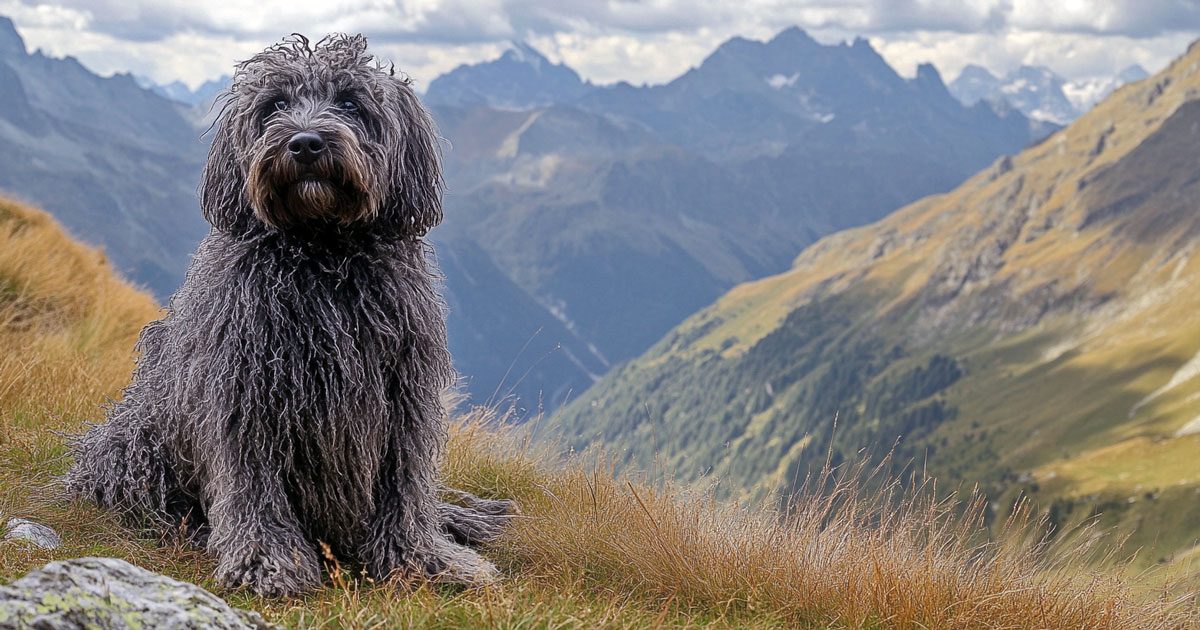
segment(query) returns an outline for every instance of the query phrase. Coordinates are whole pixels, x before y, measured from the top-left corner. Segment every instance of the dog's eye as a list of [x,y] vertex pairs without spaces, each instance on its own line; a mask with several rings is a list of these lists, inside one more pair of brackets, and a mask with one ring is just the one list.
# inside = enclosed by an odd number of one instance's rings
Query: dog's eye
[[279,99],[274,102],[274,107],[275,111],[283,111],[287,109],[289,104],[287,100],[283,99]]
[[352,114],[357,113],[358,109],[358,104],[352,100],[346,99],[342,100],[338,103],[338,107],[344,111]]

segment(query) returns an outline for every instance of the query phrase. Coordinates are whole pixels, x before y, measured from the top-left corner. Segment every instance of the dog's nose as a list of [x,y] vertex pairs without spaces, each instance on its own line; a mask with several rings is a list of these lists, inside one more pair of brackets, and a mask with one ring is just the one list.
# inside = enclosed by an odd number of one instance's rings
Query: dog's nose
[[298,132],[290,138],[287,147],[289,152],[295,160],[303,164],[311,164],[317,161],[326,148],[326,144],[323,138],[315,132]]

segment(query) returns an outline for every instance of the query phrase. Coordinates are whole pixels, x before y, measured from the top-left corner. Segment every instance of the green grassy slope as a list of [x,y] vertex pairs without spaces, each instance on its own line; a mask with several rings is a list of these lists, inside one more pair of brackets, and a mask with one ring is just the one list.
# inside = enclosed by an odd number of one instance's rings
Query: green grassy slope
[[1200,370],[1200,260],[1192,255],[1200,241],[1200,100],[1200,47],[1196,46],[1156,77],[1122,88],[1076,123],[1014,157],[1002,159],[952,192],[922,200],[873,225],[825,238],[801,254],[789,272],[738,287],[673,330],[645,355],[619,368],[557,417],[559,428],[576,449],[602,445],[626,465],[663,467],[687,481],[716,482],[725,495],[750,498],[793,486],[831,453],[835,461],[854,459],[862,448],[914,461],[947,485],[979,483],[996,501],[997,513],[1020,491],[1028,492],[1054,522],[1064,524],[1103,513],[1101,522],[1131,536],[1126,549],[1144,549],[1139,563],[1170,562],[1191,572],[1200,535]]

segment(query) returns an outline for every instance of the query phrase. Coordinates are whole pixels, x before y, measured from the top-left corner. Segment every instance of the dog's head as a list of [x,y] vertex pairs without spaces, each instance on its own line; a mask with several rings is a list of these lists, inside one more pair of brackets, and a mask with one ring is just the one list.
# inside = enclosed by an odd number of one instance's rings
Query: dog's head
[[225,96],[201,186],[201,205],[205,216],[218,230],[243,234],[257,228],[283,230],[371,222],[404,235],[419,236],[440,222],[442,182],[436,133],[432,121],[404,77],[376,62],[366,50],[366,39],[360,35],[331,35],[313,45],[301,35],[294,35],[241,63]]

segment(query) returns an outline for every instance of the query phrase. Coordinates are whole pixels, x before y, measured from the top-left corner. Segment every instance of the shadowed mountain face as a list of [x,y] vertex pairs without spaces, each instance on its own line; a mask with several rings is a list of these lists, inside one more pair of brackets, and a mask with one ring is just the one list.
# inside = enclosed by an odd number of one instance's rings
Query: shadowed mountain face
[[50,210],[73,234],[102,245],[120,271],[162,298],[170,294],[181,279],[192,251],[207,229],[198,209],[196,189],[206,150],[198,132],[173,102],[140,88],[128,74],[101,79],[72,58],[54,59],[38,53],[28,54],[10,19],[0,17],[0,144],[0,190]]
[[[554,66],[525,46],[488,63],[461,67],[430,85],[428,98],[449,144],[447,219],[437,238],[446,243],[467,240],[589,350],[594,375],[643,351],[672,326],[737,283],[785,269],[797,251],[821,235],[877,219],[891,209],[930,193],[947,190],[1001,154],[1018,151],[1045,130],[1011,108],[999,113],[986,104],[966,108],[950,95],[934,68],[925,65],[914,80],[900,78],[865,41],[826,47],[793,28],[764,43],[737,38],[722,45],[697,68],[666,85],[593,87],[561,76],[536,94],[526,87],[519,98],[512,90]],[[588,381],[583,369],[555,372],[576,384]],[[533,382],[532,390],[565,391],[558,383]],[[528,326],[509,335],[525,340],[536,328]],[[548,408],[562,401],[549,395]]]
[[[697,67],[667,85],[595,87],[523,44],[491,62],[461,67],[431,83],[427,96],[446,140],[446,223],[431,234],[446,269],[452,351],[475,399],[516,398],[523,409],[554,408],[584,390],[615,363],[637,356],[673,326],[736,284],[786,269],[796,252],[824,234],[877,219],[894,207],[951,187],[1000,155],[1017,151],[1043,132],[1013,109],[999,112],[986,104],[965,108],[950,96],[934,68],[925,66],[912,81],[898,76],[864,40],[837,46],[822,46],[795,28],[764,42],[730,39]],[[83,238],[105,245],[120,268],[164,298],[177,286],[194,243],[204,232],[193,194],[205,151],[191,110],[137,87],[129,76],[101,80],[72,61],[26,54],[9,22],[0,39],[0,70],[17,76],[19,89],[0,96],[13,102],[0,113],[0,136],[17,148],[0,170],[1,186],[50,210]]]
[[832,456],[835,463],[894,448],[898,462],[911,461],[949,487],[979,483],[1000,507],[1022,491],[1059,527],[1102,513],[1102,524],[1132,536],[1129,551],[1145,546],[1142,562],[1186,562],[1195,556],[1200,520],[1200,420],[1200,292],[1200,211],[1200,100],[1200,45],[1152,79],[1124,87],[1070,126],[1014,157],[1004,157],[947,194],[925,198],[873,224],[826,237],[802,252],[787,272],[740,285],[665,335],[648,353],[616,369],[557,416],[555,424],[575,449],[598,445],[630,465],[671,470],[688,482],[718,478],[725,494],[748,498],[791,487]]
[[517,42],[499,58],[487,64],[475,65],[463,65],[431,82],[424,97],[425,102],[431,105],[483,106],[504,109],[525,109],[573,100],[590,90],[592,86],[584,82],[575,71],[564,65],[552,63],[538,51],[527,44]]
[[553,401],[568,401],[581,394],[608,369],[589,344],[513,282],[477,244],[465,239],[437,241],[438,258],[448,286],[446,295],[450,310],[448,325],[452,353],[457,368],[464,378],[464,384],[476,402],[504,406],[519,399],[521,412],[517,419],[523,420],[543,409]]

